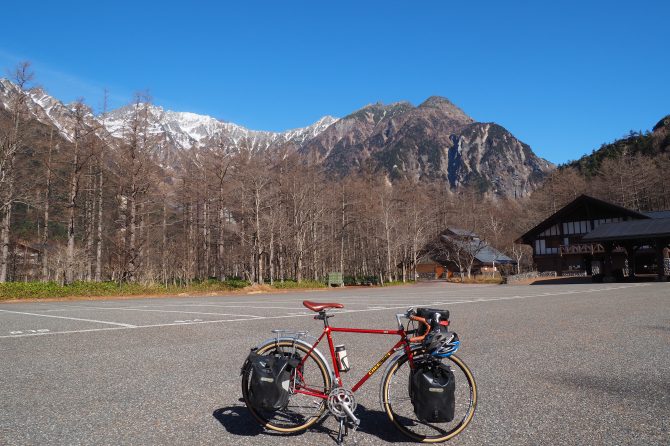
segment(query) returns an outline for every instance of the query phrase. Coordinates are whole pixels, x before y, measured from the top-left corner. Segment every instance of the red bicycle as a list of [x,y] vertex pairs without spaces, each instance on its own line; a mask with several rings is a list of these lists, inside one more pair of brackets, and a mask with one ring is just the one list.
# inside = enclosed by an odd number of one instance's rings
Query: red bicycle
[[[370,329],[333,327],[328,320],[335,315],[327,310],[344,308],[342,304],[304,301],[303,305],[318,314],[313,318],[323,321],[324,327],[319,339],[308,336],[307,332],[294,332],[286,330],[273,330],[275,337],[254,347],[242,370],[242,389],[244,401],[253,416],[265,428],[284,433],[293,433],[305,430],[330,413],[339,420],[338,444],[342,444],[344,437],[359,426],[359,420],[354,413],[356,408],[355,392],[390,359],[380,382],[380,404],[392,423],[405,435],[418,442],[434,443],[447,441],[462,432],[473,418],[477,402],[477,389],[472,373],[462,360],[453,354],[460,345],[457,335],[448,331],[449,311],[422,308],[410,309],[405,313],[396,315],[397,329]],[[342,375],[349,367],[345,346],[336,346],[333,340],[333,332],[379,335],[394,335],[400,338],[350,389],[343,384]],[[325,337],[327,341],[330,361],[316,348]],[[407,326],[403,325],[402,318],[408,319]]]

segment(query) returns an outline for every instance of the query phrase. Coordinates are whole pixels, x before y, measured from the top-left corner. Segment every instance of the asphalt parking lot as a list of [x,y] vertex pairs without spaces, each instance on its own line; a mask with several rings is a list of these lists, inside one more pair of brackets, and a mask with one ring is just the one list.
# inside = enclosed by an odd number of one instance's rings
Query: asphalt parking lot
[[[445,307],[451,311],[452,328],[459,333],[463,346],[458,354],[474,372],[479,390],[479,406],[472,425],[449,444],[464,445],[614,444],[667,445],[670,441],[670,283],[503,286],[462,286],[439,283],[401,287],[248,295],[0,304],[0,444],[160,444],[277,445],[287,440],[259,429],[240,401],[239,369],[251,346],[269,337],[272,328],[289,328],[318,334],[322,327],[300,303],[304,300],[343,302],[345,309],[332,320],[332,325],[375,328],[395,328],[395,314],[411,306]],[[358,444],[405,443],[381,411],[378,399],[379,372],[357,394],[362,425],[357,435]],[[394,337],[340,334],[335,340],[346,344],[353,370],[344,379],[352,385],[391,346]],[[313,429],[289,439],[295,445],[335,444],[332,436],[337,424],[330,417]]]

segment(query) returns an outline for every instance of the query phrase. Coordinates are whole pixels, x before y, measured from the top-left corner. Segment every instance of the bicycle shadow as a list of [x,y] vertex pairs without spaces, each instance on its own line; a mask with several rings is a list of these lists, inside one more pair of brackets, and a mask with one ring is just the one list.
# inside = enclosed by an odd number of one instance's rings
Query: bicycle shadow
[[213,411],[212,415],[230,434],[241,436],[257,436],[265,431],[249,413],[245,406],[229,406],[219,408]]
[[358,431],[375,437],[386,442],[392,443],[401,442],[406,442],[408,439],[404,436],[395,428],[385,412],[378,410],[370,409],[359,403],[355,414],[361,421]]
[[[264,435],[285,437],[302,435],[304,431],[291,434],[284,434],[262,428],[249,412],[245,406],[237,405],[219,408],[213,411],[212,415],[230,434],[238,436],[251,436]],[[392,443],[406,440],[401,433],[394,429],[386,414],[379,410],[371,410],[359,403],[356,413],[361,422],[358,432],[370,435],[384,441]],[[331,416],[320,421],[307,430],[328,435],[335,443],[338,433],[337,421]],[[327,420],[331,420],[332,428],[323,425]]]
[[[243,405],[236,405],[219,408],[213,411],[212,415],[230,434],[240,436],[256,436],[260,434],[285,437],[302,435],[305,431],[286,434],[263,428],[250,413],[248,409]],[[321,420],[307,430],[311,431],[329,433],[329,429],[322,426],[323,420]]]

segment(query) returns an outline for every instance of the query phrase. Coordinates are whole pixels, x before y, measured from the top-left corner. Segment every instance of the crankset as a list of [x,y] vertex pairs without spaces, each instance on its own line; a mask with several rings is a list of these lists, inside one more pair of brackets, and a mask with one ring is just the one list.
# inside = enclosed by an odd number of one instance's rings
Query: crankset
[[352,438],[355,444],[357,442],[353,436],[361,421],[354,415],[357,404],[352,391],[341,387],[336,387],[330,393],[327,402],[329,412],[339,420],[339,430],[337,440],[338,445],[342,445],[345,437],[349,432],[350,428],[352,432]]

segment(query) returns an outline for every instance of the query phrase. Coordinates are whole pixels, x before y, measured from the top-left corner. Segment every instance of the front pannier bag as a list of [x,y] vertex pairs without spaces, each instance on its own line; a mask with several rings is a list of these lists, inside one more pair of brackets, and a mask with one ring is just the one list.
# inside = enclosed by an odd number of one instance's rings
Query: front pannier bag
[[433,363],[428,361],[424,363],[417,363],[417,368],[410,373],[410,395],[416,416],[420,421],[432,423],[439,422],[449,422],[453,420],[455,409],[455,384],[454,375],[449,366],[438,362]]
[[291,372],[299,363],[298,359],[276,354],[264,356],[251,352],[247,359],[247,366],[252,368],[249,392],[249,398],[251,405],[255,408],[270,411],[274,411],[282,409],[287,406],[289,399],[289,388]]

